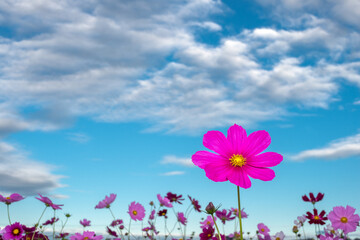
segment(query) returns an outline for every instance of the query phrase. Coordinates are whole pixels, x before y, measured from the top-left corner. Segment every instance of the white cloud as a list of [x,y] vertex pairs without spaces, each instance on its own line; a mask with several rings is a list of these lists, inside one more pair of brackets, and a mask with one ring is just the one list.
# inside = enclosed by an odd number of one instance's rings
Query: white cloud
[[192,162],[191,158],[183,158],[172,155],[166,155],[168,156],[164,156],[162,161],[160,162],[163,164],[172,164],[184,166],[188,167],[192,167],[195,165]]
[[56,189],[65,186],[59,183],[60,179],[65,177],[51,173],[55,168],[55,166],[50,165],[29,159],[26,154],[12,145],[5,142],[0,142],[0,187],[3,192],[11,193],[15,192],[26,196],[29,195],[34,195],[38,193],[43,193],[50,192]]
[[355,100],[353,104],[356,105],[360,105],[360,100],[356,101]]
[[165,176],[173,176],[182,175],[186,173],[182,171],[170,171],[172,172],[167,172],[160,175]]
[[69,140],[74,141],[80,143],[86,143],[91,140],[91,139],[92,138],[87,135],[83,133],[68,133],[67,136],[68,134],[68,139],[71,139]]
[[326,146],[322,148],[312,149],[303,151],[291,157],[292,160],[298,161],[308,159],[313,159],[313,158],[329,160],[334,160],[351,157],[356,157],[360,156],[360,134],[356,134],[358,135],[350,136],[345,138],[339,139],[330,143]]

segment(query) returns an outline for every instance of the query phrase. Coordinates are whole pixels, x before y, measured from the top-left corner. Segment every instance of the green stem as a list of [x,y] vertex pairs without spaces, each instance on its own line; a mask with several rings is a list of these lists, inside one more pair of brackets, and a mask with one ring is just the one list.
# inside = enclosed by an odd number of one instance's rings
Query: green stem
[[240,233],[240,239],[243,240],[243,236],[242,225],[241,210],[240,201],[240,190],[239,186],[237,186],[237,190],[238,202],[238,213],[239,217]]
[[54,208],[54,218],[53,231],[53,239],[55,239],[55,223],[56,213],[55,215],[56,211]]
[[66,218],[66,220],[64,224],[61,229],[60,234],[61,234],[68,220],[68,218]]
[[128,240],[130,240],[130,232],[131,222],[131,218],[130,218],[128,232]]
[[10,214],[9,211],[9,205],[11,204],[7,204],[7,207],[8,219],[11,226]]
[[304,239],[306,240],[305,229],[304,231],[304,226],[302,226],[303,231],[304,235]]
[[211,217],[212,216],[214,224],[218,233],[219,239],[219,240],[223,240],[221,238],[221,235],[217,225],[214,217],[212,213]]
[[45,207],[45,208],[42,213],[36,225],[35,224],[35,229],[32,237],[31,240],[33,240],[36,232],[36,230],[39,225],[40,221],[48,206],[47,204]]

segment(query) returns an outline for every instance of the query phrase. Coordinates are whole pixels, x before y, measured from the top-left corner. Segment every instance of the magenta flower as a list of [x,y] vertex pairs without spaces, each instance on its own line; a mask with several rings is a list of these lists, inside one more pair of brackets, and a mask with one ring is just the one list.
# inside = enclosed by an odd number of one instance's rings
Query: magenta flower
[[114,219],[110,225],[113,227],[115,227],[115,226],[123,224],[123,220],[119,219],[116,219],[115,221]]
[[5,197],[0,194],[0,202],[4,202],[5,204],[9,205],[14,202],[20,201],[20,200],[24,199],[21,195],[17,193],[12,193],[14,194],[9,195],[11,196]]
[[37,194],[41,197],[40,198],[36,197],[36,199],[37,199],[44,203],[47,207],[51,207],[55,210],[58,209],[62,209],[59,207],[64,205],[57,205],[52,202],[48,197],[45,197],[40,194]]
[[263,223],[260,223],[257,225],[259,233],[264,235],[268,235],[270,231],[268,227]]
[[153,209],[149,217],[150,220],[154,220],[155,216],[155,211],[156,213],[155,209]]
[[108,226],[107,229],[107,233],[112,236],[117,237],[118,237],[117,233],[114,231],[112,231]]
[[323,215],[325,215],[325,211],[324,210],[320,212],[320,214],[319,215],[317,209],[313,209],[314,214],[313,214],[309,212],[307,212],[307,214],[306,218],[309,219],[309,224],[317,224],[324,225],[325,223],[324,221],[329,219]]
[[115,194],[110,194],[110,196],[105,196],[105,199],[99,202],[95,207],[96,210],[96,208],[100,209],[105,208],[110,208],[110,204],[114,201],[117,195]]
[[224,225],[226,221],[229,221],[235,219],[235,217],[231,217],[232,213],[230,210],[228,213],[226,209],[221,210],[223,211],[216,211],[216,216],[221,220]]
[[180,212],[179,212],[177,216],[178,220],[181,224],[186,225],[187,221],[187,220],[184,215],[184,213]]
[[83,220],[80,220],[80,224],[84,227],[86,227],[90,226],[91,221],[84,218]]
[[171,204],[169,199],[165,197],[163,199],[160,194],[157,194],[157,197],[160,203],[160,207],[161,206],[169,207],[170,208],[174,206]]
[[70,233],[60,233],[60,234],[55,236],[55,238],[63,239],[67,237],[69,234]]
[[23,231],[21,224],[18,222],[16,222],[11,225],[6,226],[3,233],[3,236],[2,236],[4,240],[18,240],[22,238],[23,237],[24,229]]
[[201,212],[201,209],[200,211],[201,206],[200,206],[198,201],[193,198],[192,198],[188,195],[189,200],[190,198],[191,203],[196,211],[199,212]]
[[56,210],[63,209],[60,207],[65,205],[62,204],[53,204],[50,206],[54,209],[52,210]]
[[45,225],[52,225],[60,219],[58,218],[52,217],[54,218],[52,218],[49,220],[48,220],[44,223],[42,224]]
[[135,201],[131,203],[129,207],[129,211],[128,212],[131,218],[132,219],[136,221],[138,220],[142,221],[145,216],[145,210],[143,206],[139,203],[135,203]]
[[[236,208],[231,208],[231,212],[232,212],[234,216],[238,217],[239,213],[238,215],[238,209]],[[248,216],[248,215],[242,208],[241,212],[241,216],[242,220],[243,218],[247,218]]]
[[184,198],[182,198],[182,195],[177,195],[170,192],[168,192],[166,196],[167,200],[168,198],[170,202],[174,202],[176,203],[183,204],[180,202],[184,200]]
[[339,229],[343,230],[345,234],[356,231],[356,229],[359,223],[360,219],[359,215],[358,214],[354,214],[356,209],[352,207],[347,205],[346,208],[345,208],[341,206],[334,207],[332,211],[328,214],[328,218],[331,222],[334,229]]
[[70,236],[70,240],[99,240],[103,239],[103,236],[101,235],[96,236],[95,232],[89,231],[84,231],[83,234],[77,233],[76,233],[72,236]]
[[212,239],[212,238],[214,234],[215,229],[211,226],[209,226],[207,227],[202,229],[202,233],[199,234],[200,240],[207,240]]
[[[212,216],[208,215],[206,219],[202,222],[200,222],[201,226],[199,226],[203,229],[204,228],[208,228],[209,226],[213,227],[214,226],[214,222]],[[216,222],[216,218],[215,216],[215,220]]]
[[217,154],[206,151],[198,151],[191,157],[194,164],[205,170],[206,176],[210,179],[216,182],[221,182],[229,180],[232,183],[240,187],[245,188],[251,187],[251,183],[249,176],[255,179],[259,179],[265,181],[271,181],[275,176],[274,170],[267,168],[278,165],[284,158],[279,154],[274,152],[268,152],[260,154],[263,151],[270,145],[271,139],[269,134],[263,130],[254,132],[248,136],[244,128],[235,124],[228,129],[227,137],[222,133],[218,131],[210,131],[205,134],[203,139],[203,143],[205,147],[217,153]]
[[308,202],[312,202],[310,203],[315,204],[317,202],[322,200],[324,196],[324,194],[320,193],[319,192],[315,198],[313,193],[309,193],[309,197],[308,197],[305,195],[302,196],[303,201]]

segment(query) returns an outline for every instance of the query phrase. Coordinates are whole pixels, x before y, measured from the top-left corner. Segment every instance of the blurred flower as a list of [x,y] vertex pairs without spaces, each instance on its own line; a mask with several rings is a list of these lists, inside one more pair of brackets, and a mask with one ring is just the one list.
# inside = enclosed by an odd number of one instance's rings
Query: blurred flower
[[170,202],[175,202],[181,204],[183,204],[180,202],[184,200],[184,198],[180,198],[183,196],[181,195],[177,195],[170,192],[168,192],[166,196],[166,198],[170,200]]
[[160,194],[157,194],[157,197],[160,203],[160,207],[161,206],[169,207],[170,208],[174,206],[171,204],[169,199],[165,197],[163,199]]
[[5,204],[9,205],[14,202],[20,201],[20,200],[24,199],[21,195],[17,193],[12,193],[14,194],[9,195],[11,196],[5,197],[0,194],[0,202],[4,202]]
[[55,238],[60,238],[61,239],[65,238],[70,234],[68,233],[60,233],[60,234],[55,236]]
[[294,220],[294,224],[299,228],[303,226],[303,225],[306,221],[306,216],[304,215],[300,216],[299,217],[298,215],[297,220]]
[[166,219],[167,217],[166,213],[167,215],[167,209],[164,209],[158,212],[158,216],[164,216]]
[[248,136],[247,135],[245,129],[235,124],[228,129],[227,137],[219,131],[208,131],[203,138],[203,143],[205,147],[217,153],[217,154],[206,151],[197,151],[192,157],[193,163],[199,167],[205,170],[206,176],[210,179],[216,182],[221,182],[229,180],[232,183],[240,187],[245,188],[251,187],[251,183],[249,176],[253,178],[268,181],[272,180],[275,176],[275,172],[267,167],[273,167],[279,164],[284,159],[280,154],[273,152],[268,152],[260,154],[263,151],[270,145],[271,139],[269,134],[263,130],[254,132]]
[[80,224],[84,227],[86,227],[90,226],[91,221],[84,218],[83,220],[80,220]]
[[[238,217],[239,213],[238,215],[238,209],[236,208],[231,208],[231,210],[232,214],[236,217]],[[244,207],[241,211],[241,218],[247,218],[248,216],[248,214],[243,211]]]
[[[206,228],[210,226],[213,227],[214,225],[214,221],[212,217],[213,216],[207,216],[207,218],[202,222],[200,222],[201,226],[199,227],[203,228],[201,229]],[[216,222],[216,218],[215,216],[215,220]]]
[[52,207],[54,205],[52,201],[47,197],[45,197],[40,194],[37,194],[41,197],[40,198],[36,197],[36,199],[37,199],[44,203],[47,207],[51,206]]
[[257,225],[259,233],[264,235],[268,235],[268,234],[270,231],[268,227],[263,223],[260,223]]
[[319,215],[317,209],[313,209],[314,214],[313,214],[309,212],[307,212],[307,214],[306,218],[309,219],[309,224],[317,224],[324,225],[325,223],[324,221],[328,219],[327,217],[324,217],[325,213],[324,209]]
[[235,219],[235,217],[231,217],[232,213],[230,210],[228,213],[226,209],[221,210],[223,211],[216,211],[216,216],[221,220],[224,225],[226,221],[229,221]]
[[285,233],[284,235],[283,231],[281,231],[277,233],[270,239],[275,240],[283,240],[285,237]]
[[115,194],[110,194],[110,196],[105,196],[105,199],[99,202],[99,203],[94,207],[99,209],[106,208],[110,208],[110,204],[113,203],[117,195]]
[[52,217],[54,218],[52,218],[49,220],[48,220],[44,223],[41,225],[52,225],[60,219],[58,218]]
[[155,209],[153,209],[149,217],[150,220],[154,220],[155,213]]
[[107,229],[106,228],[108,234],[115,237],[118,237],[117,233],[114,231],[112,231],[108,226]]
[[[219,240],[219,236],[218,238],[219,235],[216,233],[212,238],[212,240]],[[221,235],[221,239],[224,240],[226,239],[226,236],[222,234]]]
[[123,220],[119,219],[115,220],[113,220],[111,224],[109,225],[113,227],[114,227],[123,223]]
[[314,204],[317,202],[322,200],[324,196],[324,194],[320,193],[317,194],[316,198],[315,198],[313,193],[310,193],[308,198],[306,195],[302,196],[303,201],[308,202],[310,202]]
[[131,218],[132,219],[136,221],[138,220],[142,221],[145,216],[145,209],[140,203],[136,203],[135,201],[133,202],[131,202],[128,212]]
[[293,226],[292,230],[296,235],[298,231],[299,231],[297,226],[295,226],[297,225]]
[[73,234],[75,235],[70,236],[70,240],[85,240],[83,239],[90,240],[99,240],[103,239],[103,236],[101,235],[96,236],[95,232],[89,231],[84,231],[83,234],[77,233]]
[[200,240],[207,240],[212,239],[212,238],[214,234],[215,229],[211,226],[208,226],[208,227],[202,229],[202,233],[199,234]]
[[354,214],[356,209],[352,207],[347,205],[346,208],[345,208],[341,206],[334,207],[332,211],[328,214],[328,218],[331,222],[332,226],[335,230],[339,229],[343,230],[345,234],[356,231],[356,229],[359,223],[360,219],[360,218],[358,214]]
[[4,231],[2,236],[4,240],[18,240],[22,238],[23,237],[24,229],[23,231],[21,224],[18,222],[16,222],[12,224],[5,227]]
[[186,225],[187,221],[187,220],[184,215],[184,213],[180,212],[179,212],[177,216],[178,220],[178,221],[184,225]]
[[52,210],[58,210],[63,209],[60,207],[65,205],[62,204],[53,204],[50,206],[54,209]]
[[202,207],[200,206],[198,201],[193,198],[192,198],[188,195],[189,200],[190,198],[191,203],[196,211],[201,212],[200,208]]
[[158,231],[156,231],[156,229],[154,225],[149,221],[148,220],[149,226],[150,227],[146,227],[141,230],[146,232],[148,237],[150,238],[150,234],[149,236],[148,231],[152,230],[150,231],[153,231],[156,235],[160,232]]

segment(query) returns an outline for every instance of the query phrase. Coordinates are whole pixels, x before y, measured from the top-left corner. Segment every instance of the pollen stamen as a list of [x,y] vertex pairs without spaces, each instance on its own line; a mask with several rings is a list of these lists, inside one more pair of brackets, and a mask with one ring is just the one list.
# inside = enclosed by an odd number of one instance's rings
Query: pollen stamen
[[343,223],[347,223],[348,221],[349,220],[345,217],[343,217],[339,220]]
[[232,166],[237,167],[241,167],[245,165],[246,163],[246,158],[245,158],[240,154],[241,155],[237,154],[233,154],[230,159],[229,159]]

